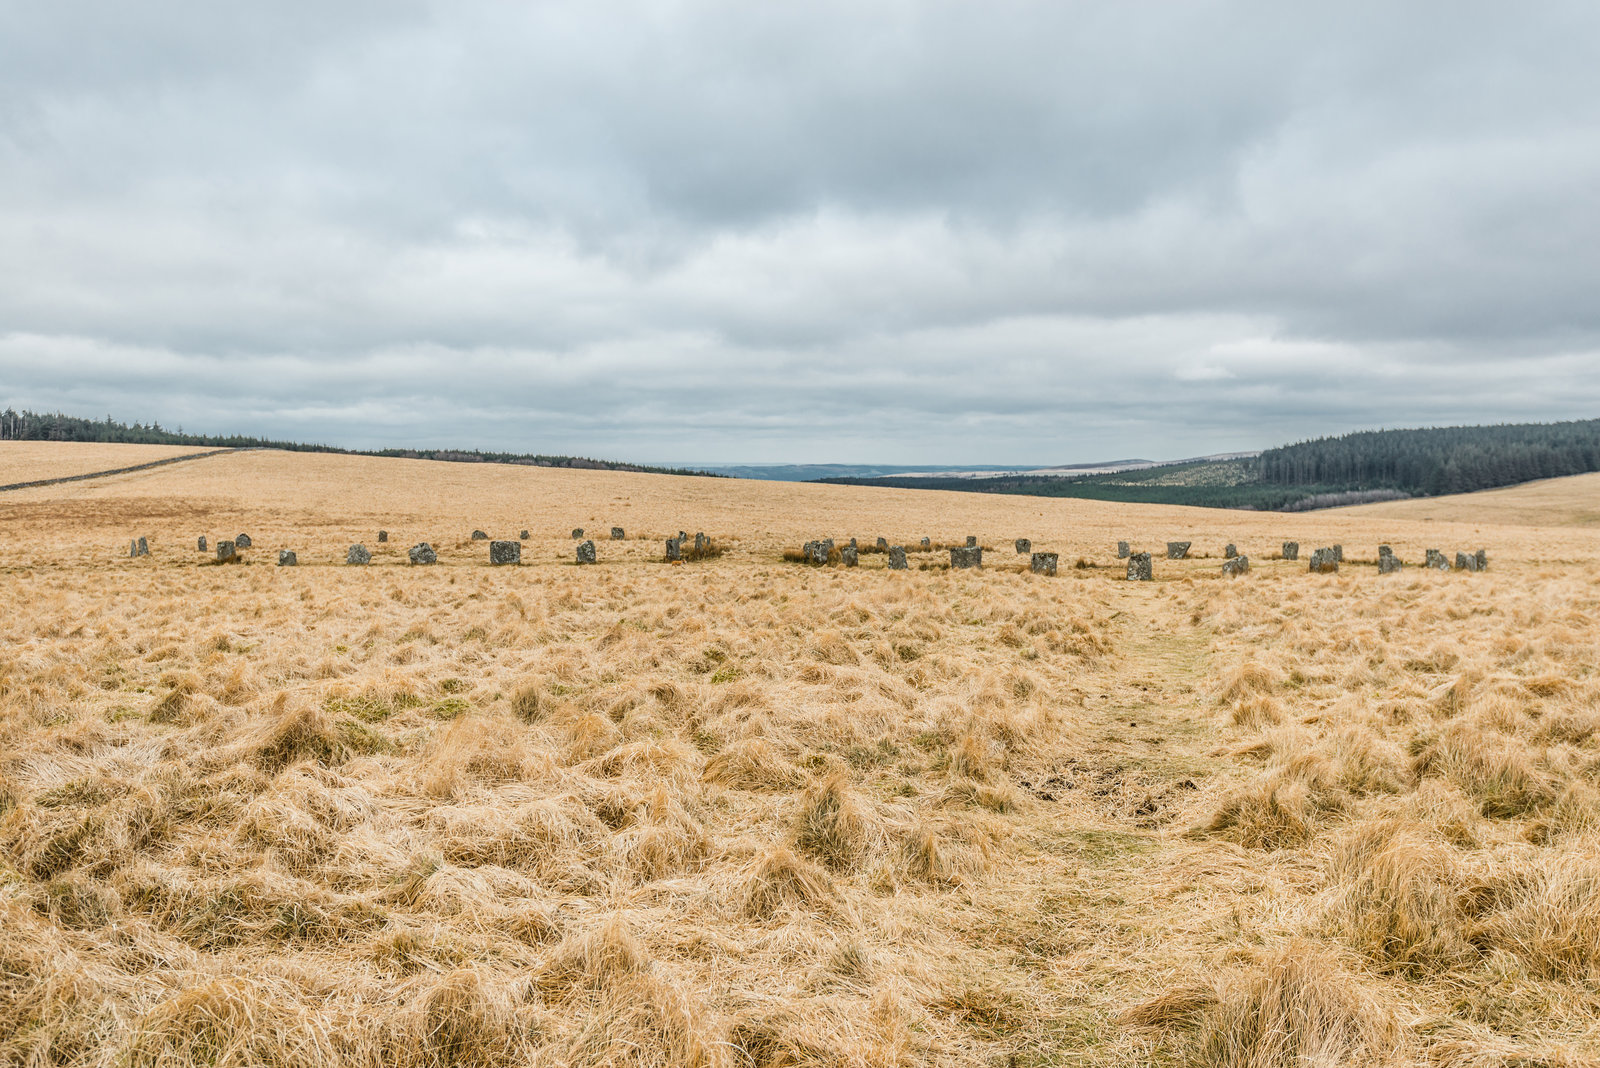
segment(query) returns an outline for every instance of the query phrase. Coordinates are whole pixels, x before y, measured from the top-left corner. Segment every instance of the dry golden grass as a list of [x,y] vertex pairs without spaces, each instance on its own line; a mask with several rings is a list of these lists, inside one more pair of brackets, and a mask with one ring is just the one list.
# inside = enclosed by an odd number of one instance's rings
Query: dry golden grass
[[209,447],[66,442],[0,441],[0,485],[72,476],[129,467],[160,460],[210,451]]
[[[1600,581],[1588,570],[1600,533],[1334,515],[1279,516],[1027,499],[247,452],[0,499],[0,902],[0,1063],[51,1065],[1234,1065],[1585,1065],[1600,1059]],[[969,532],[991,546],[984,571],[888,570],[880,553],[851,570],[784,564],[781,553],[812,537],[958,542]],[[1415,562],[1425,548],[1489,550],[1489,573],[1375,572],[1378,542]],[[1197,560],[1156,562],[1156,583],[1121,582],[1114,541],[1153,545],[1193,539]],[[1345,569],[1324,577],[1267,556],[1281,540],[1345,545]],[[1096,566],[1041,579],[1007,548],[1017,536]],[[728,550],[718,559],[667,565],[661,542],[679,529],[704,530]],[[489,568],[473,527],[504,537],[529,528],[522,568]],[[253,536],[243,567],[202,567],[195,536]],[[630,535],[598,542],[598,566],[573,567],[571,527]],[[1250,576],[1226,582],[1217,574],[1225,541],[1254,557]],[[441,551],[437,567],[407,567],[404,550],[425,539]],[[356,540],[375,552],[371,567],[336,565]],[[281,546],[298,550],[302,567],[271,567]],[[120,555],[142,534],[152,557]]]

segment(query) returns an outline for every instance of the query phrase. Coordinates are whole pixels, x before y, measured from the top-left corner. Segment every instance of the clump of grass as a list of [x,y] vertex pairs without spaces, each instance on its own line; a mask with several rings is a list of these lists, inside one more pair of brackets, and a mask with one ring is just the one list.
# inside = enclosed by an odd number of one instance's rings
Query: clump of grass
[[830,915],[841,907],[831,878],[823,869],[796,856],[786,848],[779,846],[768,850],[747,877],[742,893],[742,907],[745,915],[757,920],[770,920],[782,910],[791,909],[808,915]]
[[802,773],[782,757],[772,745],[764,739],[756,738],[734,743],[724,748],[709,759],[702,772],[703,779],[730,788],[754,791],[786,791],[795,788],[803,779]]
[[869,825],[844,776],[836,773],[808,788],[799,800],[798,811],[793,822],[793,837],[796,848],[819,861],[833,872],[847,872],[854,868],[869,846]]

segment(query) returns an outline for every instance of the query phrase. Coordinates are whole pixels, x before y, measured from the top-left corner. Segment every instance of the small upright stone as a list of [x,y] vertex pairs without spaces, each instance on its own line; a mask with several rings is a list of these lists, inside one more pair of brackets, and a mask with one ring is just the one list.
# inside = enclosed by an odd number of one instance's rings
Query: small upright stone
[[889,545],[886,538],[882,537],[878,537],[875,544],[877,549],[882,552],[887,552]]
[[976,536],[968,535],[966,539],[966,548],[978,547],[978,540]]
[[687,532],[681,529],[678,534],[678,540],[682,543],[687,542],[688,538]]
[[137,541],[134,540],[130,540],[129,551],[129,558],[136,558],[139,554]]
[[891,546],[888,552],[888,565],[890,570],[907,570],[908,566],[905,547],[901,546]]
[[1434,548],[1428,548],[1425,554],[1425,569],[1449,570],[1449,562],[1442,552]]
[[625,536],[624,528],[615,526],[611,528],[610,535],[611,540],[623,540]]
[[834,540],[830,538],[822,540],[821,544],[827,552],[830,556],[835,546]]
[[1119,559],[1128,559],[1131,555],[1131,549],[1128,541],[1118,541],[1117,546],[1117,554]]
[[1298,561],[1299,543],[1294,541],[1285,541],[1282,547],[1282,558],[1287,561]]
[[475,529],[471,535],[471,540],[475,541],[484,540],[489,540],[489,537],[487,533],[480,529]]
[[1378,570],[1380,574],[1389,574],[1402,570],[1402,562],[1396,557],[1388,546],[1381,546],[1378,561]]
[[284,549],[279,552],[278,557],[277,566],[283,567],[288,566],[297,566],[297,555],[294,551]]
[[828,562],[829,550],[825,542],[813,540],[806,543],[803,548],[807,563],[816,566],[822,566]]
[[235,542],[228,540],[219,540],[216,547],[216,559],[220,562],[229,562],[237,558],[236,546]]
[[1475,555],[1458,551],[1456,555],[1455,564],[1455,568],[1459,570],[1473,572],[1477,570]]
[[1324,574],[1338,572],[1339,563],[1331,547],[1323,547],[1313,551],[1310,558],[1308,570],[1312,573]]
[[1335,563],[1343,563],[1343,553],[1342,544],[1334,544],[1329,551],[1332,553]]
[[574,540],[580,540],[584,538],[585,533],[584,528],[573,528],[571,532],[571,538]]
[[702,532],[697,532],[694,539],[694,552],[697,557],[702,555],[709,549],[710,543],[706,535]]
[[1151,555],[1147,551],[1135,554],[1129,554],[1126,579],[1134,581],[1153,581],[1153,568]]
[[931,539],[927,537],[923,537],[920,541],[920,550],[927,551],[931,550]]
[[1236,577],[1248,574],[1249,570],[1249,559],[1247,555],[1236,555],[1225,560],[1221,567],[1222,574],[1226,577]]
[[858,538],[852,537],[849,544],[851,548],[858,548],[857,539]]
[[667,538],[665,542],[665,558],[667,562],[682,561],[681,543],[676,537],[671,538]]
[[1224,549],[1224,558],[1230,560],[1238,557],[1239,553],[1234,543],[1228,543]]
[[493,540],[490,544],[490,565],[515,565],[520,564],[520,555],[521,547],[520,542],[509,540]]
[[530,539],[530,531],[527,529],[522,529],[519,534],[519,540],[525,541]]
[[146,537],[141,537],[137,539],[138,551],[138,555],[147,557],[150,553]]
[[593,564],[597,562],[596,549],[593,540],[586,540],[578,544],[576,551],[576,563],[580,565],[587,564]]
[[1481,548],[1475,552],[1474,557],[1477,571],[1486,571],[1488,566],[1487,554],[1485,549]]
[[950,564],[953,569],[982,568],[982,548],[974,545],[959,547],[950,549]]
[[1030,560],[1030,569],[1032,573],[1053,576],[1057,575],[1058,559],[1058,554],[1054,552],[1032,552]]
[[437,563],[437,555],[434,549],[428,543],[422,542],[412,548],[407,552],[411,565],[429,565]]
[[207,537],[203,535],[198,538],[198,551],[203,552],[208,551]]
[[1190,547],[1192,543],[1187,541],[1181,542],[1168,541],[1167,546],[1167,558],[1175,560],[1187,558]]
[[249,548],[253,545],[250,536],[245,533],[239,533],[234,540],[234,544],[236,548]]
[[1031,539],[1025,538],[1019,538],[1015,540],[1015,550],[1018,554],[1027,553],[1031,553]]
[[859,558],[859,551],[857,547],[853,546],[845,546],[840,549],[842,563],[847,568],[853,568],[858,566]]
[[388,532],[385,530],[379,530],[377,533],[377,541],[380,543],[388,543]]
[[371,560],[371,553],[361,544],[354,544],[349,547],[347,554],[347,565],[368,565]]

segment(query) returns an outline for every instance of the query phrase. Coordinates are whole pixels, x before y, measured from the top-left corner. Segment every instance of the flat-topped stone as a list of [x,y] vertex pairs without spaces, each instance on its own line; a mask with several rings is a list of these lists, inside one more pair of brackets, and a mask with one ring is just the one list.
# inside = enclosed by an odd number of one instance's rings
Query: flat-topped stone
[[1323,547],[1313,551],[1309,560],[1308,570],[1313,573],[1323,574],[1337,572],[1340,564],[1331,547]]
[[978,537],[971,535],[967,535],[965,544],[967,548],[978,547]]
[[1117,546],[1117,554],[1119,559],[1128,559],[1131,555],[1131,549],[1130,544],[1126,541],[1118,541]]
[[1129,555],[1126,576],[1128,580],[1137,581],[1153,581],[1153,567],[1151,555],[1148,551]]
[[674,537],[670,537],[665,540],[665,558],[667,562],[682,561],[681,541]]
[[1032,552],[1030,560],[1030,569],[1031,573],[1053,576],[1057,575],[1058,561],[1058,554],[1054,552]]
[[1226,577],[1236,577],[1248,574],[1250,568],[1248,555],[1236,555],[1226,559],[1221,566],[1221,573]]
[[896,545],[889,548],[888,553],[888,567],[892,570],[908,570],[908,565],[905,547]]
[[489,559],[491,565],[520,565],[521,546],[520,542],[512,540],[492,540],[489,547]]
[[412,548],[407,552],[411,565],[429,565],[437,563],[437,554],[429,543],[423,542]]
[[840,549],[842,563],[845,567],[850,568],[857,567],[859,562],[859,549],[855,546],[845,546]]
[[1449,570],[1450,566],[1448,560],[1442,552],[1434,548],[1430,548],[1425,551],[1425,562],[1424,567],[1428,569]]
[[199,552],[204,552],[208,551],[207,537],[203,535],[198,538],[197,548]]
[[982,568],[982,548],[975,545],[971,545],[964,547],[955,547],[950,550],[950,566],[955,569]]
[[297,566],[297,555],[294,551],[285,549],[280,551],[278,555],[277,566],[283,567],[290,566]]
[[1339,563],[1343,563],[1343,551],[1342,544],[1336,544],[1330,547],[1335,562]]
[[586,540],[579,543],[576,549],[576,563],[580,565],[587,564],[595,564],[597,560],[595,544],[592,540]]
[[368,565],[371,560],[371,553],[362,544],[355,544],[350,546],[347,552],[347,565]]
[[377,541],[380,543],[388,543],[388,532],[385,530],[379,530],[377,533]]
[[1167,559],[1186,559],[1192,543],[1187,541],[1169,541],[1167,544]]
[[1282,546],[1282,559],[1289,561],[1298,561],[1299,543],[1294,541],[1285,541]]
[[220,562],[226,562],[231,561],[237,558],[236,543],[230,540],[219,540],[216,546],[216,559]]
[[1019,538],[1014,541],[1015,550],[1018,554],[1027,553],[1031,553],[1031,539],[1025,538]]

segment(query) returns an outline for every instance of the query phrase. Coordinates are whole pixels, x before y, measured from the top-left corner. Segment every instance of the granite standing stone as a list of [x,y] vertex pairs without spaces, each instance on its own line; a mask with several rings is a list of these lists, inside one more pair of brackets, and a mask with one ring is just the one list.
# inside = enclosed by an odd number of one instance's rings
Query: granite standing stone
[[886,538],[882,537],[878,537],[876,540],[876,547],[879,551],[886,552],[890,548]]
[[1309,572],[1322,574],[1338,572],[1339,562],[1330,546],[1314,550],[1311,555],[1308,568]]
[[1017,538],[1014,544],[1015,550],[1018,554],[1027,553],[1031,553],[1031,539],[1025,538]]
[[1167,544],[1167,558],[1176,560],[1187,558],[1190,547],[1192,543],[1187,541],[1181,542],[1175,542],[1169,541]]
[[811,541],[806,543],[803,548],[808,564],[819,566],[827,564],[829,555],[829,549],[823,541]]
[[519,540],[525,541],[530,539],[530,531],[527,529],[522,529],[519,534]]
[[1131,555],[1131,549],[1128,541],[1119,541],[1117,544],[1117,554],[1119,559],[1128,559]]
[[840,550],[842,563],[847,568],[853,568],[858,566],[859,558],[859,551],[857,547],[853,546],[845,546]]
[[1234,559],[1239,555],[1235,543],[1228,543],[1224,549],[1224,559]]
[[1153,581],[1153,567],[1151,555],[1147,551],[1129,555],[1126,579],[1136,581]]
[[234,540],[235,547],[240,549],[252,547],[252,542],[250,536],[245,533],[239,533]]
[[920,546],[923,551],[929,551],[931,548],[931,539],[927,537],[923,537],[920,541]]
[[412,548],[407,552],[411,565],[431,565],[437,563],[437,555],[434,549],[428,543],[422,542]]
[[677,538],[667,538],[665,542],[665,559],[669,562],[682,560],[681,544]]
[[291,550],[280,550],[278,557],[277,566],[283,567],[288,566],[297,566],[297,554]]
[[576,563],[581,565],[586,564],[595,564],[597,559],[595,545],[593,540],[586,540],[578,544],[576,551]]
[[1225,560],[1221,567],[1222,574],[1226,577],[1236,577],[1248,574],[1249,570],[1249,559],[1247,555],[1236,555]]
[[1459,551],[1456,553],[1455,568],[1459,570],[1473,572],[1477,570],[1475,555]]
[[1058,561],[1058,554],[1054,552],[1032,552],[1030,560],[1030,569],[1032,573],[1053,576],[1057,575]]
[[966,548],[978,547],[978,540],[976,536],[969,535],[966,539]]
[[236,545],[234,541],[226,540],[219,540],[216,547],[216,557],[219,562],[226,562],[231,561],[237,558]]
[[203,552],[208,551],[207,537],[202,535],[198,539],[198,551]]
[[1474,553],[1474,557],[1477,571],[1487,571],[1488,562],[1486,550],[1481,548]]
[[852,537],[849,544],[851,548],[858,548],[857,539],[858,538]]
[[1289,561],[1298,561],[1299,543],[1292,541],[1285,541],[1282,547],[1282,559]]
[[380,543],[388,543],[388,532],[385,530],[379,530],[377,533],[377,541]]
[[493,540],[490,544],[490,565],[520,565],[520,558],[521,546],[520,542],[511,540]]
[[907,570],[908,566],[905,547],[901,546],[891,546],[888,553],[888,565],[890,570]]
[[129,549],[129,558],[136,558],[139,554],[138,549],[138,545],[136,540],[130,540]]
[[1331,546],[1330,550],[1336,563],[1343,563],[1343,553],[1342,544],[1336,544]]
[[471,540],[475,541],[482,540],[489,540],[489,537],[487,533],[480,529],[475,529],[471,535]]
[[1378,560],[1378,570],[1380,574],[1389,574],[1402,570],[1402,562],[1392,552],[1388,546],[1382,546]]
[[1449,562],[1442,552],[1434,548],[1426,549],[1424,567],[1428,569],[1449,570]]
[[950,549],[950,559],[951,567],[957,569],[982,568],[982,548],[974,545]]
[[704,554],[708,549],[710,544],[709,540],[703,532],[697,532],[694,539],[694,551],[697,556]]
[[371,560],[371,553],[361,544],[350,545],[347,554],[347,565],[368,565]]
[[611,528],[610,535],[611,540],[623,540],[625,536],[624,528],[615,526]]
[[584,528],[574,528],[571,532],[571,538],[574,540],[579,540],[583,539],[585,533]]

